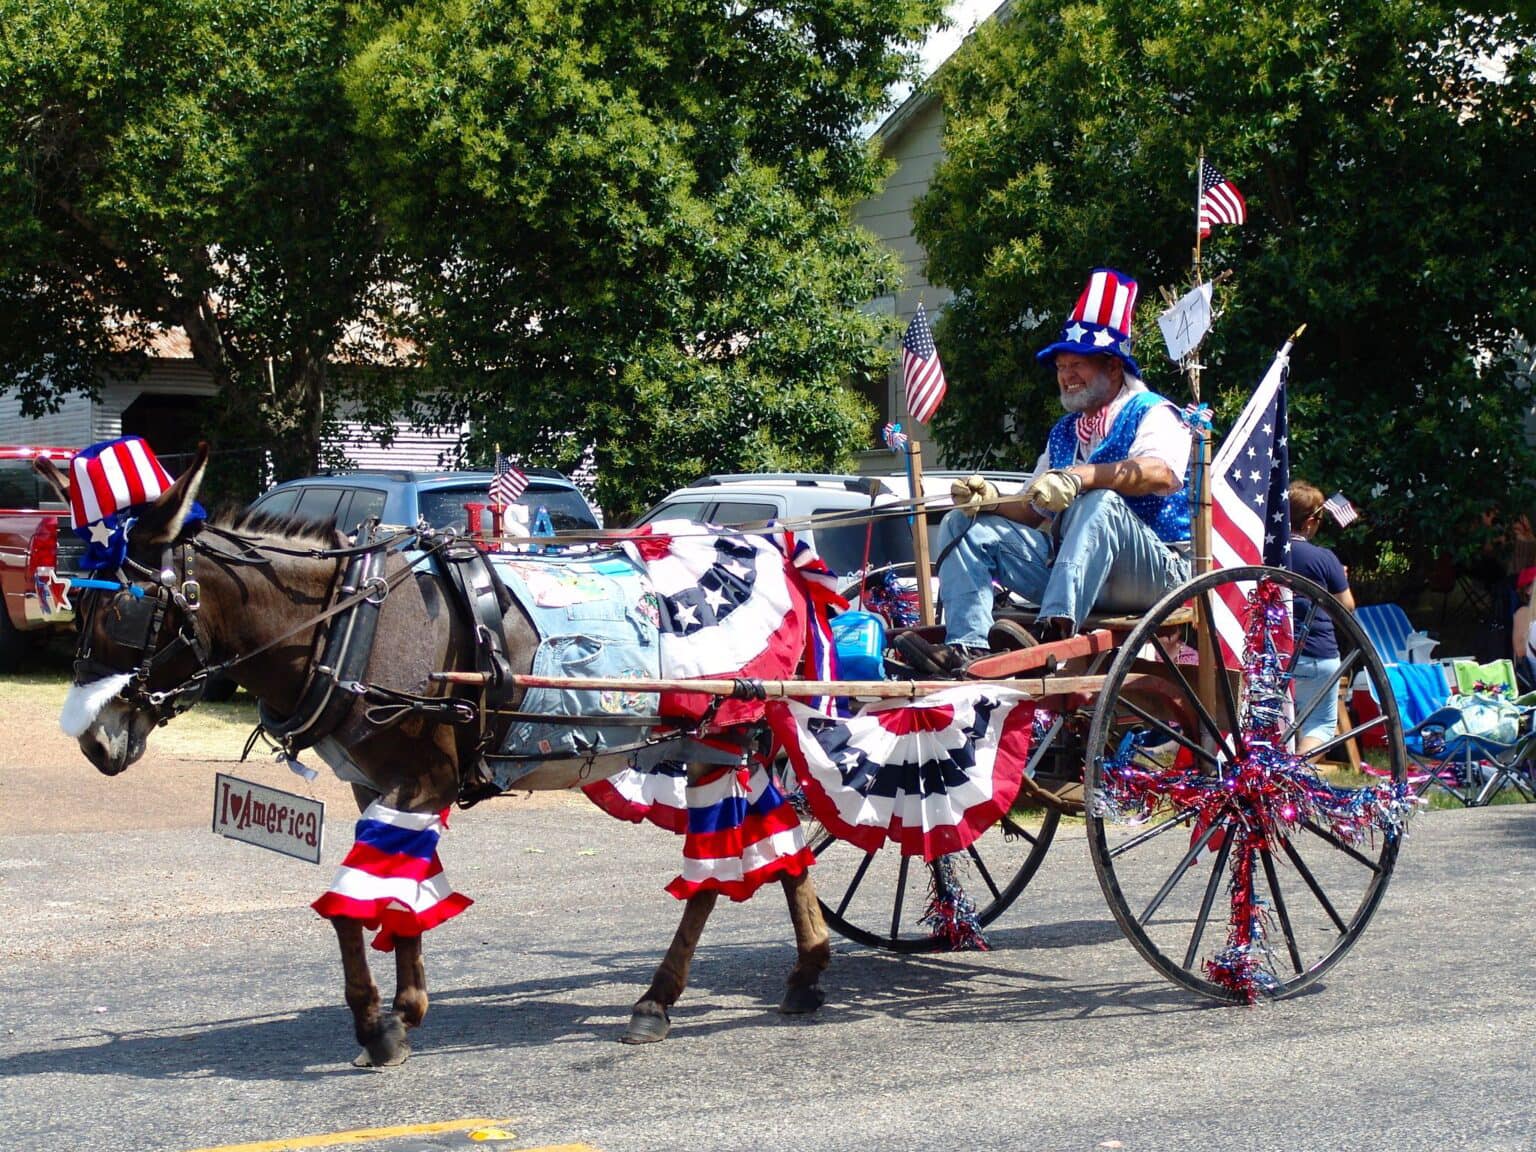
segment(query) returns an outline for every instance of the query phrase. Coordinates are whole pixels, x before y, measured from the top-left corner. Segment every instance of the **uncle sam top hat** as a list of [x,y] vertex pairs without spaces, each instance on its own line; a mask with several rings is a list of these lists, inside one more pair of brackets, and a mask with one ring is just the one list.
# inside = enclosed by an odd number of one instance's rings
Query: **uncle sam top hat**
[[1095,268],[1056,341],[1037,353],[1037,361],[1051,363],[1059,352],[1069,352],[1084,355],[1111,355],[1120,360],[1131,374],[1140,379],[1141,371],[1131,355],[1133,314],[1138,290],[1137,281],[1112,268]]
[[[121,567],[127,555],[127,533],[134,519],[132,512],[137,507],[151,503],[174,483],[143,437],[127,436],[85,447],[72,458],[70,466],[70,497],[73,529],[87,546],[78,566],[87,570]],[[187,519],[203,519],[204,511],[195,503]]]

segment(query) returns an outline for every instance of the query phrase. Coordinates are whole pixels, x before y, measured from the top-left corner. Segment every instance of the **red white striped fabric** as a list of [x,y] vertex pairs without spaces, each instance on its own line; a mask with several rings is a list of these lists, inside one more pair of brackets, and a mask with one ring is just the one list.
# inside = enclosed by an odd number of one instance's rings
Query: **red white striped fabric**
[[730,766],[719,768],[687,788],[688,829],[684,840],[684,870],[665,890],[682,900],[700,891],[715,890],[735,901],[745,901],[769,880],[805,873],[816,859],[806,844],[798,814],[775,785],[770,774],[761,763],[749,770]]
[[381,951],[391,951],[398,936],[417,936],[465,910],[473,901],[454,891],[445,876],[436,850],[441,831],[447,827],[447,813],[409,813],[390,808],[376,799],[357,821],[355,842],[338,869],[328,891],[312,904],[315,911],[325,918],[349,917],[361,920],[369,929],[379,929],[371,947]]
[[1241,225],[1246,222],[1246,201],[1234,184],[1202,158],[1200,162],[1200,193],[1198,203],[1198,221],[1199,237],[1204,238],[1210,236],[1213,224]]
[[947,392],[947,385],[930,326],[924,307],[920,303],[903,339],[903,373],[907,408],[913,421],[925,423],[931,419]]
[[172,485],[172,480],[141,437],[129,436],[81,451],[71,462],[71,498],[73,527],[83,528],[131,507],[152,501]]
[[1113,269],[1101,268],[1093,271],[1067,322],[1068,327],[1074,320],[1110,327],[1125,336],[1131,333],[1138,286],[1135,280],[1122,276]]

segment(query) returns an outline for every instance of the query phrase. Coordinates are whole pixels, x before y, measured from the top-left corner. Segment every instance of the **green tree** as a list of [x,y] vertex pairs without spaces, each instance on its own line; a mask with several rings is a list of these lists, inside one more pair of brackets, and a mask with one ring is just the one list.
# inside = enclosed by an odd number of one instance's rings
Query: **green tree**
[[250,494],[261,448],[273,451],[280,477],[312,471],[339,388],[335,366],[347,356],[342,335],[359,336],[391,278],[382,235],[351,164],[354,143],[340,80],[350,54],[352,6],[332,0],[0,0],[0,381],[18,391],[26,412],[54,409],[68,393],[95,391],[104,364],[130,368],[158,330],[184,328],[195,359],[219,385],[220,420],[212,432],[226,495]]
[[1534,459],[1521,434],[1529,397],[1536,235],[1536,21],[1529,13],[1479,17],[1437,0],[1263,0],[1235,5],[1214,0],[1105,0],[1095,3],[1017,0],[1008,19],[983,28],[940,76],[948,154],[916,212],[918,234],[930,254],[930,276],[957,291],[938,333],[952,385],[937,431],[952,456],[1031,462],[1057,409],[1053,382],[1034,366],[1032,353],[1052,338],[1090,267],[1104,263],[1130,271],[1143,282],[1139,358],[1151,385],[1181,398],[1187,391],[1161,350],[1156,289],[1186,285],[1193,241],[1194,160],[1201,145],[1247,196],[1248,224],[1217,229],[1204,248],[1207,275],[1229,267],[1235,275],[1217,301],[1225,308],[1205,349],[1206,399],[1216,399],[1218,430],[1228,426],[1277,347],[1300,321],[1310,325],[1292,357],[1292,470],[1359,498],[1374,536],[1419,552],[1477,549],[1486,513],[1508,518],[1527,509]]
[[411,262],[403,281],[413,306],[401,333],[422,350],[428,380],[417,409],[423,422],[475,422],[479,453],[495,443],[534,462],[569,467],[587,444],[596,449],[601,503],[621,519],[669,488],[707,471],[837,466],[867,442],[871,413],[846,384],[889,363],[888,327],[860,307],[892,284],[895,265],[847,221],[850,203],[876,189],[880,169],[858,134],[942,11],[942,0],[797,0],[747,5],[687,0],[661,6],[624,0],[426,0],[380,28],[349,73],[368,178]]

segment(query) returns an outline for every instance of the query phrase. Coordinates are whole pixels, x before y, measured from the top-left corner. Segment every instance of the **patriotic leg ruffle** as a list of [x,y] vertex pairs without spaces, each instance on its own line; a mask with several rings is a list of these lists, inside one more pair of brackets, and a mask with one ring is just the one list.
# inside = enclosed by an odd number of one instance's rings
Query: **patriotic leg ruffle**
[[687,832],[686,764],[676,761],[664,761],[649,769],[625,768],[613,776],[585,786],[581,789],[593,803],[615,818],[638,824],[647,821],[674,833],[683,834]]
[[750,770],[734,767],[717,768],[688,789],[688,830],[685,836],[683,872],[665,889],[679,899],[686,899],[700,891],[715,890],[735,901],[745,901],[769,880],[806,873],[815,857],[806,845],[799,817],[762,764]]
[[460,913],[473,902],[450,888],[436,851],[441,832],[447,825],[447,812],[423,814],[401,812],[376,801],[368,806],[357,823],[354,845],[343,860],[327,892],[311,905],[322,918],[355,918],[378,933],[371,946],[380,951],[392,951],[397,937],[417,936]]

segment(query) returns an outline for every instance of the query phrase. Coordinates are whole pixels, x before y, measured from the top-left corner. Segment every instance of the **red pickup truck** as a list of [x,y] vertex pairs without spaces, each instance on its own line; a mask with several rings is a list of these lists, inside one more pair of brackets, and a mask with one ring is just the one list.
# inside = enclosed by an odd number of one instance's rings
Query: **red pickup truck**
[[0,444],[0,593],[4,603],[0,613],[0,673],[18,670],[34,638],[49,629],[69,630],[74,616],[68,608],[63,576],[73,570],[82,545],[68,527],[68,509],[32,470],[32,460],[44,455],[62,464],[72,457],[74,449]]

